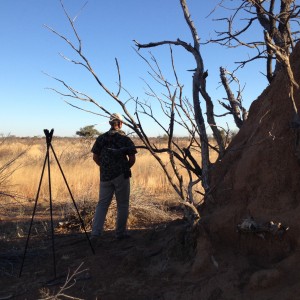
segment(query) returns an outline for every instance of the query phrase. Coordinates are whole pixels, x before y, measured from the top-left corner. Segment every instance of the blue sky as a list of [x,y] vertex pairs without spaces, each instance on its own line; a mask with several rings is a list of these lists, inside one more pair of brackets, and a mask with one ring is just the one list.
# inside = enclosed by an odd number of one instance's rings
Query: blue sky
[[[0,0],[0,34],[1,38],[0,75],[0,134],[22,136],[43,136],[43,129],[55,128],[54,134],[61,136],[74,136],[76,131],[85,126],[95,124],[97,129],[102,132],[108,129],[107,119],[72,108],[65,103],[63,98],[48,88],[63,89],[50,77],[45,75],[44,72],[64,80],[75,88],[90,95],[113,111],[121,111],[99,88],[91,76],[85,70],[66,61],[58,54],[61,53],[73,59],[78,58],[64,42],[46,28],[44,23],[75,41],[73,34],[58,0]],[[143,43],[165,40],[174,40],[178,38],[192,43],[191,35],[183,17],[179,1],[171,0],[155,0],[151,1],[133,0],[126,1],[118,0],[105,1],[101,0],[64,0],[64,4],[71,17],[79,15],[75,23],[83,44],[83,50],[101,79],[111,89],[116,91],[117,73],[115,66],[115,57],[119,61],[124,87],[135,97],[146,99],[145,84],[141,78],[148,80],[146,63],[135,54],[133,39]],[[206,69],[210,70],[207,80],[207,89],[215,103],[217,114],[225,111],[217,105],[217,100],[225,96],[223,89],[219,85],[219,67],[223,66],[231,70],[235,69],[234,61],[244,59],[249,54],[241,48],[230,51],[214,45],[200,47]],[[210,20],[224,15],[226,13],[219,8],[212,16],[207,17],[219,1],[210,1],[188,0],[189,9],[202,42],[206,40],[220,24]],[[267,85],[265,78],[258,71],[263,71],[264,64],[251,64],[237,73],[242,84],[246,84],[244,92],[244,103],[247,109]],[[185,85],[187,96],[190,97],[192,73],[185,71],[196,67],[189,53],[175,46],[174,51],[175,62],[180,81]],[[170,60],[167,47],[151,49],[151,51],[158,59],[166,74],[170,73]],[[151,137],[161,134],[160,129],[145,120],[145,127]],[[96,112],[96,107],[78,102],[73,102],[74,104]],[[231,118],[219,123],[223,126],[227,123],[234,128]],[[141,50],[142,55],[147,55],[148,50]],[[255,31],[259,35],[257,39],[261,39],[261,31]]]

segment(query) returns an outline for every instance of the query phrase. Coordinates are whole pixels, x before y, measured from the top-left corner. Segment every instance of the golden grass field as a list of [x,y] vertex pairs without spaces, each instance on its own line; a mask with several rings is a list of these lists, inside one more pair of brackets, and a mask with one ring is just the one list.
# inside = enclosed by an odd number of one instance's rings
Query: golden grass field
[[[13,217],[24,217],[28,219],[36,198],[46,152],[46,143],[45,138],[6,138],[0,144],[0,166],[5,166],[11,159],[23,152],[25,153],[3,172],[0,181],[0,192],[6,192],[17,197],[2,197],[0,205],[0,217],[4,220]],[[87,206],[94,208],[98,200],[99,184],[99,169],[92,159],[91,148],[94,140],[74,138],[53,138],[52,145],[66,178],[75,201],[80,208]],[[146,149],[139,149],[136,158],[136,164],[132,167],[131,190],[131,211],[134,211],[129,222],[138,222],[137,218],[145,218],[140,213],[146,209],[151,212],[151,217],[155,222],[156,216],[163,219],[161,207],[167,207],[171,204],[179,204],[180,199],[169,183],[166,176],[158,163]],[[64,217],[74,208],[73,203],[56,161],[50,148],[50,167],[51,189],[54,210],[60,217]],[[43,214],[49,218],[49,196],[48,169],[46,165],[38,201],[38,207],[42,207]],[[168,155],[164,153],[161,157],[163,161],[168,162]],[[199,201],[201,201],[201,195],[198,195]],[[187,143],[183,139],[180,143]],[[145,213],[150,217],[150,213]]]
[[[84,200],[96,200],[98,197],[99,175],[99,169],[92,159],[92,155],[90,151],[93,141],[79,139],[77,138],[60,138],[56,140],[53,138],[52,145],[73,194],[74,198]],[[10,190],[27,198],[35,198],[39,182],[46,153],[46,143],[43,138],[34,138],[30,139],[9,139],[0,147],[0,165],[3,165],[12,158],[21,152],[26,151],[14,164],[13,168],[17,168],[10,177]],[[142,149],[138,151],[136,163],[133,168],[132,187],[133,191],[142,189],[149,194],[164,194],[173,192],[167,181],[166,177],[153,157],[146,150]],[[59,201],[65,199],[69,194],[55,159],[50,148],[50,159],[51,163],[50,170],[52,189],[52,198]],[[44,174],[40,197],[43,198],[48,198],[48,172],[47,167]]]

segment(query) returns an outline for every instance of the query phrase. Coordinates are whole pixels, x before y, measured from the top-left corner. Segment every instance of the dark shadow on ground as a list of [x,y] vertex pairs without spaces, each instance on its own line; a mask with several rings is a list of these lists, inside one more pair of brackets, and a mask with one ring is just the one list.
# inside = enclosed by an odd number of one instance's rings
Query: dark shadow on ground
[[[116,240],[114,231],[106,231],[97,244],[93,244],[95,255],[85,233],[78,233],[54,234],[54,252],[52,245],[52,234],[37,235],[34,231],[30,237],[25,259],[24,253],[27,235],[19,238],[11,238],[4,240],[0,240],[0,281],[1,299],[5,297],[9,299],[41,299],[41,291],[47,294],[55,294],[65,282],[69,271],[71,275],[82,263],[81,273],[75,276],[76,282],[73,287],[65,291],[66,294],[85,299],[136,299],[151,299],[156,298],[163,293],[160,286],[172,282],[171,277],[176,277],[180,274],[176,261],[180,265],[188,263],[194,255],[195,247],[195,236],[188,229],[186,222],[182,218],[166,223],[152,224],[149,228],[129,230],[131,238],[120,240]],[[1,227],[9,228],[14,225],[7,222],[6,224],[2,223]],[[19,275],[23,263],[21,278]],[[25,229],[29,224],[23,224]],[[73,279],[70,284],[73,285]]]

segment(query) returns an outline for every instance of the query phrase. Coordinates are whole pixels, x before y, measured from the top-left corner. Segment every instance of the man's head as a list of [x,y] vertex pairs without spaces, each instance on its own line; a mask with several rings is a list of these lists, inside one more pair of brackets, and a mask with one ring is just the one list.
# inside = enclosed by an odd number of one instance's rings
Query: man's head
[[117,129],[122,127],[122,118],[121,114],[117,113],[113,113],[110,117],[109,124],[110,124],[112,128]]

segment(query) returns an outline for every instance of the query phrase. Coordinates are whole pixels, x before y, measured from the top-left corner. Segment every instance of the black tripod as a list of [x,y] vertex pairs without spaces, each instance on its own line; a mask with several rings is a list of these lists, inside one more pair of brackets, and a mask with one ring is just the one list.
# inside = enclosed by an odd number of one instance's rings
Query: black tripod
[[49,133],[49,130],[45,129],[44,132],[46,136],[46,140],[47,148],[46,154],[43,166],[35,202],[28,234],[24,251],[23,258],[19,275],[20,278],[22,273],[25,258],[27,251],[30,235],[33,223],[34,216],[36,211],[38,199],[44,173],[46,164],[47,162],[48,168],[48,181],[49,187],[50,209],[51,226],[52,246],[53,261],[54,271],[54,276],[56,279],[56,264],[55,253],[54,232],[52,202],[50,167],[50,162],[49,149],[51,148],[53,154],[58,165],[66,185],[78,215],[81,225],[84,230],[86,236],[93,253],[94,255],[95,252],[88,235],[86,231],[84,223],[81,217],[67,181],[62,169],[55,152],[51,143],[54,130],[53,128]]

